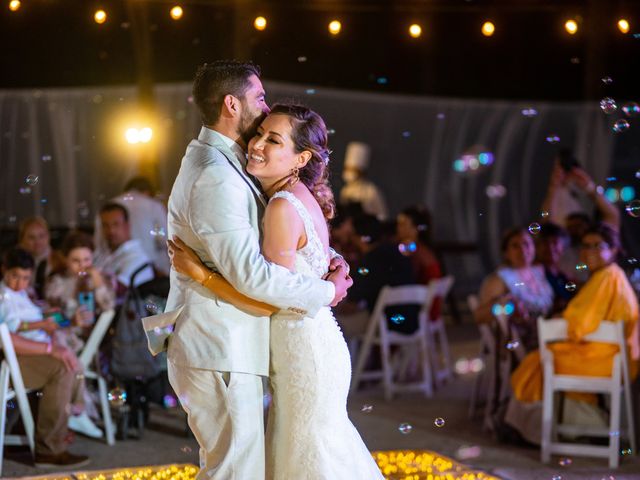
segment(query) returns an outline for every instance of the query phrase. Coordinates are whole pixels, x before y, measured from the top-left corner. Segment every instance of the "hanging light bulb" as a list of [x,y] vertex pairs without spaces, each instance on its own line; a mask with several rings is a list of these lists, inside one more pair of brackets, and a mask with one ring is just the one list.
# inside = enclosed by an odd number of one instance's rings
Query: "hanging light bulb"
[[9,9],[13,12],[17,11],[21,7],[21,3],[20,0],[11,0],[9,3]]
[[630,25],[627,19],[622,18],[618,20],[617,25],[620,32],[624,34],[628,33],[630,29]]
[[177,5],[170,10],[170,15],[173,20],[178,20],[182,18],[183,14],[183,10],[181,6]]
[[259,31],[262,31],[266,29],[267,24],[267,20],[264,16],[259,16],[255,18],[254,23],[254,28]]
[[107,15],[105,11],[101,9],[100,9],[95,12],[94,17],[94,21],[99,24],[101,24],[105,23],[107,19]]
[[570,35],[574,35],[578,30],[578,26],[577,22],[573,19],[570,19],[565,22],[565,29]]
[[481,30],[483,35],[487,37],[488,37],[492,36],[495,32],[495,26],[491,21],[487,21],[483,23]]
[[418,24],[411,24],[409,28],[409,35],[413,38],[419,38],[422,34],[422,27]]
[[341,22],[337,20],[334,20],[329,23],[328,27],[329,31],[332,35],[338,35],[340,32],[342,27]]

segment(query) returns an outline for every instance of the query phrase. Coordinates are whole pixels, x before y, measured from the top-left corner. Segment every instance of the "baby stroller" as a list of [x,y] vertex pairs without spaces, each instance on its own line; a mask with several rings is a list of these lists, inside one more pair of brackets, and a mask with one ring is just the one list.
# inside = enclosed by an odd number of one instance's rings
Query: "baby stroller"
[[115,330],[112,340],[111,370],[118,388],[118,393],[112,396],[117,400],[113,403],[117,410],[117,439],[128,439],[130,427],[137,431],[137,437],[141,438],[149,416],[149,403],[154,402],[163,405],[163,398],[168,386],[166,374],[166,357],[162,355],[152,356],[148,349],[141,318],[163,311],[169,291],[169,281],[167,277],[156,278],[135,287],[135,277],[151,265],[144,264],[133,273],[125,299],[116,317]]

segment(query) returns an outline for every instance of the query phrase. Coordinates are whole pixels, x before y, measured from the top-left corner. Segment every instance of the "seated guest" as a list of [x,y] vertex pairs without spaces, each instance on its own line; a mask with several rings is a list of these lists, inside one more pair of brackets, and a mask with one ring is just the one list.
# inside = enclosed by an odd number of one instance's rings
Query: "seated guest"
[[102,207],[99,213],[103,235],[106,245],[103,249],[95,251],[94,265],[106,275],[111,277],[116,293],[117,303],[121,304],[127,289],[131,285],[132,275],[146,264],[150,264],[136,275],[134,281],[134,287],[154,279],[154,272],[149,258],[146,254],[139,240],[131,238],[131,229],[127,209],[118,203],[108,203]]
[[[582,238],[580,260],[588,266],[590,278],[568,305],[562,315],[568,322],[568,340],[548,345],[553,354],[555,370],[560,375],[608,376],[611,372],[613,356],[619,351],[616,345],[583,341],[584,337],[597,330],[603,320],[622,321],[625,325],[625,333],[629,347],[631,379],[637,375],[640,352],[638,345],[638,301],[623,271],[615,262],[619,249],[619,237],[616,231],[604,223],[589,229]],[[514,395],[507,412],[506,421],[520,432],[525,439],[534,443],[540,443],[541,424],[542,372],[539,351],[529,353],[514,372],[511,379]],[[606,425],[596,405],[596,399],[593,395],[573,394],[567,396],[563,408],[564,422],[577,423],[602,426]]]
[[[64,240],[61,251],[65,261],[64,268],[50,277],[45,288],[45,296],[49,305],[60,307],[67,318],[74,320],[71,330],[65,329],[64,339],[59,340],[77,353],[83,345],[82,339],[86,327],[90,327],[101,312],[113,308],[115,303],[114,293],[104,279],[100,271],[93,266],[93,243],[91,237],[83,232],[70,232]],[[82,304],[78,296],[90,294],[89,301]]]
[[536,257],[538,263],[544,267],[546,277],[554,292],[554,301],[553,312],[558,312],[564,309],[569,300],[571,300],[575,294],[576,286],[572,276],[567,275],[560,267],[560,262],[569,241],[568,233],[561,227],[553,223],[543,223],[536,239]]
[[[397,217],[396,232],[398,238],[400,251],[411,259],[417,283],[428,285],[431,280],[441,278],[442,274],[440,263],[431,247],[431,216],[428,210],[422,206],[412,206],[404,209]],[[443,298],[435,298],[429,315],[433,319],[438,319],[440,316]]]
[[341,252],[341,254],[349,264],[356,264],[359,260],[359,251],[354,241],[355,234],[353,223],[354,219],[361,217],[364,213],[361,204],[357,203],[350,203],[346,205],[338,205],[336,215],[330,222],[330,226],[331,244],[335,250]]
[[73,396],[80,382],[76,375],[81,368],[74,353],[66,347],[46,341],[48,334],[58,328],[53,319],[44,320],[41,310],[31,301],[26,293],[34,266],[33,258],[23,249],[12,249],[5,254],[2,267],[3,279],[0,283],[0,323],[5,323],[11,332],[11,338],[17,357],[25,388],[43,391],[39,403],[35,436],[35,464],[39,467],[58,467],[73,468],[88,464],[88,457],[81,455],[76,455],[66,451],[67,424],[71,413],[69,406],[73,401]]
[[[146,177],[137,176],[128,181],[124,188],[124,193],[114,198],[110,202],[124,206],[128,211],[131,228],[131,238],[139,241],[143,249],[154,265],[157,272],[163,275],[168,275],[170,267],[166,244],[167,212],[165,205],[154,197],[152,184]],[[97,248],[102,249],[106,248],[101,222],[101,214],[96,217],[94,241]]]
[[35,262],[30,285],[33,289],[34,298],[40,299],[44,299],[44,288],[46,280],[51,273],[59,266],[61,259],[58,253],[51,248],[49,228],[45,219],[38,216],[27,218],[20,223],[18,235],[18,245],[32,256]]
[[[396,244],[380,241],[383,230],[381,222],[374,215],[364,215],[354,220],[355,240],[361,255],[361,262],[353,267],[357,272],[354,276],[354,283],[348,294],[347,300],[337,307],[336,316],[341,327],[346,337],[362,334],[366,328],[367,323],[381,289],[386,285],[394,286],[412,284],[416,283],[410,259],[399,252]],[[417,327],[417,315],[419,308],[414,306],[397,308],[393,307],[394,312],[387,312],[389,317],[395,316],[403,321],[389,321],[389,328],[404,333],[413,333]]]
[[479,305],[474,314],[475,319],[480,323],[489,323],[494,320],[493,309],[496,304],[504,305],[511,302],[515,308],[510,320],[518,332],[524,348],[528,351],[537,348],[537,332],[536,325],[537,317],[541,315],[547,315],[551,310],[553,303],[553,291],[545,276],[543,266],[533,264],[535,256],[535,248],[534,243],[527,229],[518,227],[509,230],[503,235],[501,246],[504,262],[495,272],[491,274],[483,281],[479,294]]

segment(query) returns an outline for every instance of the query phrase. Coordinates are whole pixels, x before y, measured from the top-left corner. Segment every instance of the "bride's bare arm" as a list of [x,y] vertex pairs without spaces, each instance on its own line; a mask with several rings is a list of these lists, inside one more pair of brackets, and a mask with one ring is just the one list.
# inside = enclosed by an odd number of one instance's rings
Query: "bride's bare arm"
[[278,311],[278,309],[270,305],[253,299],[239,292],[228,282],[221,276],[208,269],[201,261],[194,251],[178,237],[174,237],[173,241],[169,240],[169,249],[171,261],[173,268],[180,273],[188,276],[199,283],[212,292],[221,299],[236,306],[240,309],[257,316],[269,316]]
[[262,247],[262,252],[265,258],[270,261],[277,264],[294,271],[296,251],[299,246],[301,235],[304,230],[304,226],[302,220],[291,203],[283,198],[275,198],[270,201],[265,212],[263,223],[263,231],[264,235]]

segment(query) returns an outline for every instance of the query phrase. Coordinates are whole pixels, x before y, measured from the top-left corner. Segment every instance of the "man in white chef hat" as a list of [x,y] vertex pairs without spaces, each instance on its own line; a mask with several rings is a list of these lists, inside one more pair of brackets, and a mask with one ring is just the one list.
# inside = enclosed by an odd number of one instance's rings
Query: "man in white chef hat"
[[370,160],[370,146],[361,142],[350,142],[347,146],[343,171],[342,178],[345,183],[344,187],[340,190],[340,204],[345,205],[351,203],[357,203],[361,204],[364,211],[369,214],[374,215],[380,220],[386,220],[388,216],[388,211],[384,197],[378,187],[366,178],[366,172],[369,166]]

